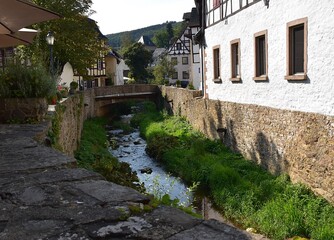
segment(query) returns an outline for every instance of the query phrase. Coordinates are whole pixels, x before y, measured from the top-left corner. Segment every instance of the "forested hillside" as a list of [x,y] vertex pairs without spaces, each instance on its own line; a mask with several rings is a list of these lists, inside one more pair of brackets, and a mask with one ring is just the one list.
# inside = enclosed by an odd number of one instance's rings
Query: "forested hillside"
[[[109,34],[105,36],[109,39],[109,44],[112,48],[117,50],[117,49],[121,48],[123,40],[124,41],[130,42],[138,41],[141,36],[144,35],[149,36],[151,39],[158,32],[166,28],[166,27],[168,23],[167,21],[166,23],[154,25],[139,29],[112,34]],[[175,30],[177,31],[180,27],[182,23],[183,22],[170,22]]]

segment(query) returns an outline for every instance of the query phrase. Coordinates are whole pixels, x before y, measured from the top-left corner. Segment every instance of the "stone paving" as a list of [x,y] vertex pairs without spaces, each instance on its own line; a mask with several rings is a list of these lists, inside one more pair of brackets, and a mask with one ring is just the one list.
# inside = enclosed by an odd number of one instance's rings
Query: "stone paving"
[[149,202],[149,197],[129,188],[105,181],[101,175],[76,167],[76,160],[40,143],[44,138],[48,127],[46,123],[39,125],[0,125],[0,240],[37,240],[41,239],[60,240],[116,239],[161,239],[180,240],[195,239],[204,240],[215,239],[238,240],[265,239],[264,237],[250,234],[218,221],[197,219],[177,209],[165,206],[160,206],[153,210],[148,212],[143,211],[135,215],[131,213],[131,207],[135,206],[140,209],[143,205]]

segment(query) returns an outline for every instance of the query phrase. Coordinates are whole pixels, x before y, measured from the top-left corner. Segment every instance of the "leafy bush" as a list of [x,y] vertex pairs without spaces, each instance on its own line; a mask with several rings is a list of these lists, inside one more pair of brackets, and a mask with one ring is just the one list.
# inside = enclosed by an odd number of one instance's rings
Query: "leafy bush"
[[41,64],[36,64],[31,66],[27,66],[17,63],[13,63],[8,65],[5,69],[5,71],[0,74],[0,97],[5,98],[46,98],[50,97],[56,93],[56,81],[51,76],[47,70],[47,68]]
[[73,80],[70,84],[70,88],[74,90],[76,90],[78,87],[78,83],[74,81]]

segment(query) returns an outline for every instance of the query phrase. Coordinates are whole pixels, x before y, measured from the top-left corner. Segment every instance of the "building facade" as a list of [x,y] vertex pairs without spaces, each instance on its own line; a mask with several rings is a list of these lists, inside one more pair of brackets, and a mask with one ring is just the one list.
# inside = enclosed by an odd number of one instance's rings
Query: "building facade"
[[194,42],[193,38],[200,28],[199,20],[199,16],[195,7],[192,11],[184,14],[183,19],[186,23],[186,26],[181,36],[176,39],[168,50],[168,60],[175,62],[175,71],[171,79],[169,80],[171,84],[175,84],[177,80],[181,81],[181,85],[186,86],[190,83],[194,86],[195,89],[202,89],[201,74],[201,64],[200,49],[200,45]]
[[322,2],[297,0],[293,1],[286,0],[274,1],[250,0],[225,0],[221,1],[207,0],[205,21],[206,25],[205,33],[206,47],[205,52],[206,70],[205,74],[206,94],[208,98],[241,103],[254,104],[276,108],[318,113],[328,115],[334,115],[334,81],[327,74],[334,71],[332,60],[334,56],[334,52],[329,50],[333,45],[334,8],[332,2],[328,0]]
[[212,137],[221,139],[226,145],[274,173],[288,173],[292,181],[305,183],[310,188],[330,201],[334,203],[334,191],[332,187],[334,183],[333,169],[334,165],[334,82],[330,74],[334,72],[334,52],[330,50],[334,45],[334,6],[331,1],[299,0],[194,0],[200,16],[201,29],[195,37],[200,42],[203,53],[203,64],[204,98],[203,109],[202,118],[198,123],[194,117],[193,124]]

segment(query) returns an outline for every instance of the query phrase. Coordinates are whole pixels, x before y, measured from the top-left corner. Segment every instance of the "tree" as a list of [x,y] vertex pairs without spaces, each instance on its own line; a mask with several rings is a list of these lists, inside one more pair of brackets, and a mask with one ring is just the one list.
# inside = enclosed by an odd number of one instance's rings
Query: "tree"
[[102,43],[102,39],[98,28],[95,22],[87,17],[92,12],[90,8],[92,4],[92,0],[34,0],[35,3],[52,11],[59,13],[63,17],[60,19],[54,20],[37,24],[34,26],[40,30],[39,36],[31,46],[29,46],[27,52],[33,55],[39,52],[49,53],[48,48],[45,38],[49,30],[52,31],[55,37],[55,43],[53,47],[54,54],[54,58],[62,67],[66,62],[70,62],[73,68],[77,70],[79,74],[84,75],[86,74],[86,69],[90,67],[93,64],[100,53],[105,50]]
[[177,38],[181,36],[181,35],[184,31],[187,26],[187,24],[184,20],[183,22],[178,22],[180,23],[175,24],[174,29],[174,38]]
[[165,29],[161,29],[163,30],[160,30],[156,33],[152,39],[153,43],[159,48],[167,48],[169,45],[169,41],[168,34]]
[[135,42],[133,39],[132,34],[131,36],[131,32],[125,32],[125,33],[121,35],[121,48],[125,48],[130,46],[131,45]]
[[168,60],[166,56],[164,56],[159,63],[154,69],[153,71],[154,79],[155,77],[154,83],[159,84],[164,84],[166,79],[169,78],[171,78],[174,72],[175,72],[175,68],[176,62],[171,62],[173,61]]
[[167,22],[166,27],[165,29],[162,29],[157,32],[154,36],[152,40],[157,47],[162,48],[168,48],[170,44],[171,39],[174,37],[174,33],[173,26],[171,22]]
[[150,51],[146,50],[142,43],[137,42],[125,49],[124,54],[125,63],[129,66],[131,76],[139,83],[146,83],[147,81],[148,73],[147,69],[148,65],[152,60],[152,54]]
[[168,22],[166,26],[166,30],[168,37],[169,41],[170,40],[174,37],[174,33],[173,26],[171,22]]

